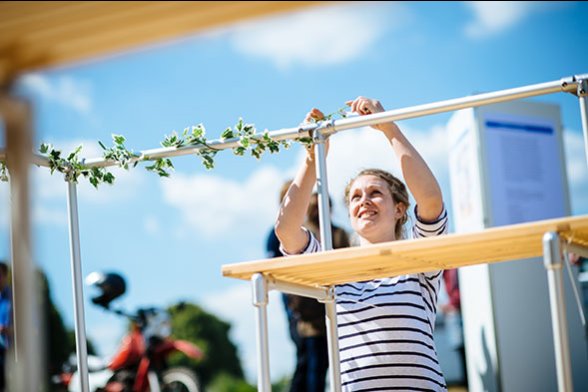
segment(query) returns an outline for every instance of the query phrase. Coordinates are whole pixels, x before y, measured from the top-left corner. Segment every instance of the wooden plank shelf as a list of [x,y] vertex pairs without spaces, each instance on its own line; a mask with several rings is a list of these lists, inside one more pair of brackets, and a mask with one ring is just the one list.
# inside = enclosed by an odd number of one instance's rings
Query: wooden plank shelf
[[225,277],[248,280],[257,272],[278,280],[314,287],[325,286],[428,271],[538,257],[543,255],[543,235],[550,231],[557,231],[563,240],[584,247],[588,247],[588,215],[584,216],[568,217],[492,228],[464,234],[450,234],[438,237],[396,241],[366,246],[334,250],[312,254],[268,259],[223,265],[222,273]]

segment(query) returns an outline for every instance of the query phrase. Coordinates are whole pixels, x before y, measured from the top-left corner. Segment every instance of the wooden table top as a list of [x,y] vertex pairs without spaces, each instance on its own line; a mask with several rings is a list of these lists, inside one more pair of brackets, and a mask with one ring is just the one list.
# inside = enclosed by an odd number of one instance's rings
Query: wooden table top
[[477,232],[447,235],[429,238],[395,241],[360,247],[346,248],[311,254],[276,258],[222,265],[222,276],[239,279],[249,280],[253,274],[260,273],[278,280],[309,286],[316,287],[429,271],[543,256],[543,235],[550,231],[557,231],[564,240],[588,248],[588,215],[584,215],[490,228]]

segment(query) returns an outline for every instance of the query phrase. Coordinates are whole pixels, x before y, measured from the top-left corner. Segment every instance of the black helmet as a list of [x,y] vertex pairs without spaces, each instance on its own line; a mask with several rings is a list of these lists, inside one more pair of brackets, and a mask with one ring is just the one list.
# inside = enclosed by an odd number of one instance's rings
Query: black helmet
[[91,272],[86,278],[86,284],[98,288],[98,294],[92,297],[91,299],[93,303],[103,307],[107,309],[111,301],[125,293],[126,285],[124,278],[120,275],[116,273],[109,273]]

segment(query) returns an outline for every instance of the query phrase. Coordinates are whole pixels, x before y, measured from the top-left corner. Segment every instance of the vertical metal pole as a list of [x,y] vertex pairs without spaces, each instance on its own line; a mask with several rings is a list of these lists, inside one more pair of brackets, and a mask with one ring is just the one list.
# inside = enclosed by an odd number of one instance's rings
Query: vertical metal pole
[[581,120],[583,131],[585,146],[585,151],[587,162],[588,163],[588,79],[583,79],[579,81],[577,88],[577,93],[579,100],[580,108]]
[[562,272],[562,252],[559,234],[555,232],[547,232],[543,237],[543,244],[544,262],[548,277],[549,291],[555,354],[558,385],[558,392],[573,392],[571,372],[571,367],[567,327],[567,323]]
[[5,125],[7,149],[6,162],[10,177],[11,207],[11,243],[13,283],[14,345],[9,348],[6,372],[8,384],[7,391],[38,391],[43,389],[45,377],[43,373],[45,358],[45,341],[42,337],[45,330],[43,309],[39,305],[39,282],[32,259],[29,207],[29,169],[32,156],[31,118],[29,106],[8,96],[0,96],[0,113]]
[[333,249],[332,242],[332,238],[330,212],[328,186],[326,164],[326,151],[325,144],[326,140],[322,133],[317,132],[315,139],[315,164],[317,179],[317,187],[319,207],[319,224],[322,250],[329,250]]
[[[326,164],[326,139],[321,132],[316,132],[314,137],[315,143],[315,156],[317,179],[317,187],[319,206],[319,223],[321,238],[321,246],[322,250],[333,250],[328,186]],[[340,392],[341,390],[340,362],[336,310],[336,300],[333,286],[329,291],[329,300],[325,301],[328,351],[329,353],[329,378],[332,391]]]
[[86,339],[85,316],[84,312],[81,261],[78,213],[78,208],[76,186],[74,181],[68,179],[68,204],[71,262],[72,282],[74,302],[75,330],[78,371],[80,376],[81,389],[85,392],[89,392],[87,350]]
[[268,287],[266,278],[260,273],[256,273],[251,277],[252,285],[253,304],[256,308],[256,321],[257,343],[258,371],[258,391],[267,392],[271,392],[269,357],[268,330],[267,315],[268,293]]
[[336,302],[334,287],[332,285],[329,289],[328,297],[325,301],[327,335],[327,337],[330,363],[329,380],[332,391],[340,392],[342,387],[341,385],[340,366],[338,336],[337,325]]

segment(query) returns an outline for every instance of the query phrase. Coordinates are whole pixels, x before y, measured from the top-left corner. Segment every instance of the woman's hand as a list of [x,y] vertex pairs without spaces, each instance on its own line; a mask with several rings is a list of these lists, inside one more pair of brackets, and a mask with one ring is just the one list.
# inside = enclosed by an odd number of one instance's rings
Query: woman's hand
[[315,123],[324,119],[324,115],[319,109],[315,108],[312,108],[307,114],[305,118],[304,123]]
[[384,111],[384,109],[380,102],[377,100],[360,96],[355,99],[346,102],[346,104],[351,107],[351,111],[358,113],[360,115],[366,115],[380,112]]
[[[385,110],[381,103],[377,100],[360,96],[353,100],[347,101],[346,100],[346,104],[351,107],[351,111],[356,113],[360,115],[367,115],[381,112],[385,111]],[[384,132],[391,131],[397,131],[398,128],[394,122],[387,122],[389,123],[384,123],[372,125],[373,128]]]
[[[324,120],[325,116],[319,109],[313,108],[307,114],[305,118],[304,123],[315,123]],[[305,146],[307,154],[307,159],[314,162],[314,144],[309,144]],[[329,142],[328,137],[325,143],[325,152],[328,153],[329,146]]]

